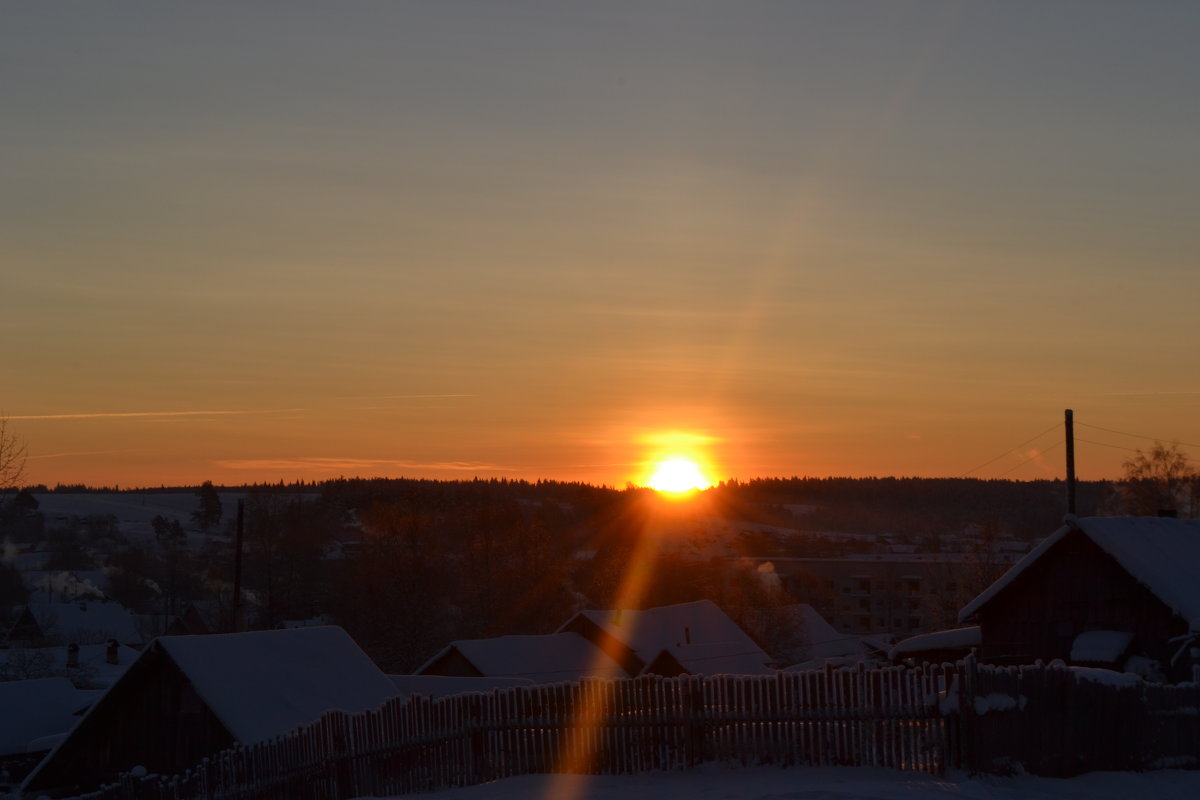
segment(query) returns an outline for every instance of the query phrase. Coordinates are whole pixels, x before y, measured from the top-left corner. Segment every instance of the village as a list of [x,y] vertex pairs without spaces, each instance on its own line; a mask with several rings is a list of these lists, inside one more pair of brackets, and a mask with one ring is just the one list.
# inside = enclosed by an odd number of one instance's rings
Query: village
[[[190,798],[237,790],[240,797],[400,794],[542,772],[626,773],[718,763],[889,767],[938,775],[950,770],[1065,777],[1099,769],[1138,770],[1200,766],[1195,723],[1200,665],[1199,521],[1163,516],[1069,516],[1026,540],[1006,535],[1003,524],[939,538],[936,550],[893,536],[835,533],[808,539],[808,555],[763,555],[762,540],[781,536],[781,506],[754,521],[731,518],[726,504],[659,507],[645,492],[619,493],[621,524],[590,538],[576,538],[561,563],[529,542],[615,515],[583,487],[554,487],[540,499],[499,503],[498,498],[531,489],[484,484],[457,489],[490,498],[469,509],[468,519],[489,521],[490,538],[470,537],[453,557],[457,570],[493,581],[458,596],[459,613],[479,598],[493,602],[490,626],[439,626],[399,609],[434,585],[410,572],[415,563],[443,576],[430,539],[463,524],[445,501],[449,486],[407,487],[407,510],[321,511],[317,491],[192,493],[34,493],[8,502],[4,569],[22,579],[25,599],[9,608],[0,643],[0,758],[8,791],[41,796],[141,797],[147,782]],[[369,594],[364,563],[408,553],[392,578],[413,583],[376,606],[388,618],[363,620],[324,600],[343,583],[320,589],[323,574],[345,573]],[[314,558],[305,566],[288,547],[308,519],[328,525],[326,537],[309,537]],[[303,601],[286,604],[296,587],[282,580],[287,568],[313,582]],[[129,591],[131,553],[144,560],[143,594]],[[525,565],[526,593],[503,582]],[[529,609],[508,609],[517,594],[542,623],[531,630]],[[152,601],[129,608],[112,597],[122,593]],[[438,630],[486,633],[433,641]],[[594,507],[585,518],[575,515],[588,496]],[[541,586],[541,571],[556,577],[559,586]],[[437,596],[420,606],[436,617]],[[296,525],[267,529],[272,518]],[[644,515],[630,528],[631,508]],[[610,602],[588,608],[592,595]]]

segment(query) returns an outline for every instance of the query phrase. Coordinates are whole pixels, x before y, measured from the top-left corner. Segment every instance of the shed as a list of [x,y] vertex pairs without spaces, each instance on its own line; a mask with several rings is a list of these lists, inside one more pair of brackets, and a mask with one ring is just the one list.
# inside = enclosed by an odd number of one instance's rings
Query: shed
[[182,771],[235,742],[252,744],[282,735],[334,708],[352,712],[378,706],[398,693],[394,685],[340,627],[325,627],[229,634],[160,637],[153,642],[25,781],[23,791],[85,792],[137,765],[164,775]]
[[1193,664],[1200,663],[1200,521],[1153,517],[1071,518],[960,612],[960,621],[981,626],[980,659],[997,663],[1030,663],[1037,659],[1069,660],[1092,648],[1081,634],[1108,632],[1105,636],[1092,638],[1114,641],[1117,634],[1124,634],[1122,652],[1133,658],[1156,661],[1170,679],[1190,679]]

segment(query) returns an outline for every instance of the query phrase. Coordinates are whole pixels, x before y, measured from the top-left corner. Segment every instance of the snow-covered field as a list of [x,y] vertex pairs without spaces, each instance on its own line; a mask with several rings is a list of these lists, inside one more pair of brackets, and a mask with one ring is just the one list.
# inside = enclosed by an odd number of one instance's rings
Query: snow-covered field
[[[170,520],[179,520],[186,530],[193,528],[191,513],[197,510],[199,501],[195,492],[162,493],[152,492],[89,493],[81,494],[52,492],[34,494],[49,527],[72,516],[109,515],[115,516],[120,532],[131,539],[152,540],[154,535],[151,520],[158,515]],[[245,497],[245,492],[219,492],[223,510],[222,526],[235,515],[237,499]]]
[[981,777],[971,778],[961,774],[936,777],[918,773],[862,768],[767,768],[729,769],[713,766],[689,772],[661,773],[632,776],[523,776],[472,787],[404,796],[406,800],[915,800],[919,798],[954,800],[1176,800],[1200,799],[1200,771],[1164,771],[1144,773],[1096,772],[1070,779]]

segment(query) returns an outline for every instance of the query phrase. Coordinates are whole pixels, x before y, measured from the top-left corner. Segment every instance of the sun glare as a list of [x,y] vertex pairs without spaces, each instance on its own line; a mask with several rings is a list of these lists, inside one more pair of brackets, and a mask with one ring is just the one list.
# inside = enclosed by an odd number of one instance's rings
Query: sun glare
[[713,483],[705,475],[697,463],[685,457],[671,457],[656,464],[655,470],[648,480],[647,485],[660,492],[683,493],[707,488]]

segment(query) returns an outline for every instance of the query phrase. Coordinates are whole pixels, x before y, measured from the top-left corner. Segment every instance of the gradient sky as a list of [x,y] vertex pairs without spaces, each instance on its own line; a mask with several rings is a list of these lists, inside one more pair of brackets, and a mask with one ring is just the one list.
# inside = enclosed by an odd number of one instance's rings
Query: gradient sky
[[1200,56],[1200,5],[1190,2],[438,2],[72,3],[6,3],[0,13],[0,340],[0,410],[30,447],[29,480],[130,486],[360,476],[552,478],[625,485],[656,452],[689,442],[705,453],[716,478],[785,475],[1062,476],[1062,409],[1075,409],[1081,477],[1112,477],[1144,437],[1200,443]]

